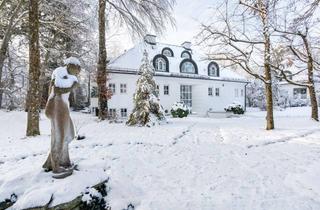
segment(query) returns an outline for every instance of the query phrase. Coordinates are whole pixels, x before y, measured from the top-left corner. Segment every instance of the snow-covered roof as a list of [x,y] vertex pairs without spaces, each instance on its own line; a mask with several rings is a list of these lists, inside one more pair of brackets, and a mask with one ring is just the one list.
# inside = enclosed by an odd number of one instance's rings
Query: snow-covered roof
[[[123,71],[138,71],[141,64],[141,60],[145,49],[148,52],[149,58],[151,62],[156,55],[161,54],[164,48],[170,48],[173,53],[173,57],[168,57],[169,67],[169,72],[156,72],[156,75],[179,75],[189,77],[195,77],[213,79],[220,80],[226,80],[247,81],[244,77],[232,71],[227,69],[220,66],[220,73],[219,77],[208,76],[208,66],[211,61],[205,60],[205,57],[200,54],[192,49],[188,50],[182,46],[160,43],[158,42],[154,45],[143,42],[140,42],[132,48],[127,51],[118,57],[110,61],[108,65],[108,70]],[[180,63],[186,58],[182,58],[180,54],[184,51],[188,51],[191,53],[192,59],[196,64],[198,68],[198,73],[197,75],[182,73],[180,71]]]

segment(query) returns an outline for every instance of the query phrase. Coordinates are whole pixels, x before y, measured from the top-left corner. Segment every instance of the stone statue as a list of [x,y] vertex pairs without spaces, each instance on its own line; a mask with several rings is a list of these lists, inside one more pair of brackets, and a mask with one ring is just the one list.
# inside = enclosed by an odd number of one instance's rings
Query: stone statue
[[73,123],[70,116],[68,99],[71,90],[76,87],[78,83],[77,76],[80,71],[80,61],[72,56],[64,61],[66,66],[55,69],[52,75],[50,87],[49,89],[50,93],[45,109],[45,115],[51,120],[51,149],[46,161],[43,166],[46,172],[51,171],[54,173],[53,178],[65,178],[73,173],[73,168],[69,156],[68,145],[75,137],[75,131]]

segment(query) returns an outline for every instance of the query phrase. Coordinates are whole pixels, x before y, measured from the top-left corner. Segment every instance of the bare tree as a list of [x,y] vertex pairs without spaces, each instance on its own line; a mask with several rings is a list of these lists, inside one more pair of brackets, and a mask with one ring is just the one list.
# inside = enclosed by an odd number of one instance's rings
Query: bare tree
[[[21,13],[21,9],[23,5],[24,1],[25,0],[19,0],[15,8],[9,18],[8,22],[9,23],[4,26],[5,30],[3,35],[2,42],[0,48],[0,109],[2,105],[3,91],[2,84],[3,68],[6,57],[7,59],[7,54],[9,43],[11,39],[14,29],[16,25],[26,13],[25,11]],[[2,11],[2,9],[5,5],[7,2],[3,0],[2,1],[0,5],[0,11]]]
[[146,34],[149,29],[157,33],[162,33],[167,23],[173,23],[173,19],[171,14],[172,8],[175,2],[174,0],[147,0],[143,1],[129,0],[99,0],[99,54],[97,72],[98,94],[99,119],[104,120],[107,114],[107,99],[109,95],[106,85],[107,79],[107,73],[106,64],[107,56],[105,44],[105,16],[106,4],[108,4],[108,15],[112,16],[114,20],[119,20],[120,25],[124,23],[133,36],[142,36]]
[[27,96],[27,106],[28,110],[27,127],[26,136],[33,136],[40,135],[39,124],[40,99],[39,88],[40,66],[40,62],[39,39],[39,4],[38,0],[30,0],[29,9],[29,84]]
[[198,37],[200,39],[199,43],[208,48],[208,58],[223,61],[225,62],[227,66],[236,66],[263,82],[265,86],[267,121],[266,129],[269,130],[274,129],[273,108],[272,86],[271,63],[271,43],[270,22],[272,18],[272,8],[276,1],[270,0],[240,0],[240,3],[229,4],[229,0],[225,0],[223,4],[218,7],[216,11],[218,21],[208,24],[202,24],[202,29]]
[[[314,73],[316,69],[320,70],[320,60],[314,55],[315,50],[318,45],[318,33],[313,31],[319,27],[318,19],[314,17],[315,12],[318,11],[320,1],[316,0],[309,5],[307,1],[301,1],[297,2],[294,0],[292,3],[300,5],[299,10],[306,11],[299,16],[291,14],[288,13],[300,14],[296,11],[296,7],[284,8],[281,13],[287,15],[279,15],[278,19],[278,24],[273,26],[278,35],[279,35],[283,38],[279,40],[283,47],[279,52],[274,55],[275,64],[274,69],[278,70],[281,77],[285,79],[288,83],[302,87],[308,88],[311,105],[311,118],[319,122],[317,97],[316,94],[314,80]],[[283,61],[289,59],[297,68],[298,72],[289,72],[284,68]],[[299,81],[294,79],[294,75],[306,75],[307,79],[304,81]]]

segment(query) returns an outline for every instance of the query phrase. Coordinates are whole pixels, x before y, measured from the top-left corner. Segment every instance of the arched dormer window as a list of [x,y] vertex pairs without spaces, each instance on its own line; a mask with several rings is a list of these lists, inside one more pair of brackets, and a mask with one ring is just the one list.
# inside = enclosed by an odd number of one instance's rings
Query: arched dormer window
[[198,69],[196,64],[193,60],[186,58],[188,59],[184,59],[180,64],[180,72],[183,73],[194,74],[198,74]]
[[192,59],[191,53],[188,51],[183,51],[181,54],[181,58]]
[[292,80],[293,78],[292,72],[287,70],[283,72],[289,80]]
[[174,57],[174,53],[173,52],[170,48],[166,47],[167,48],[163,48],[162,53],[164,55],[167,57]]
[[156,55],[153,59],[153,65],[156,71],[163,72],[169,72],[169,62],[166,56],[162,55],[163,54],[160,54]]
[[209,63],[208,68],[208,76],[218,77],[220,76],[220,72],[219,67],[217,63],[212,61],[212,62]]

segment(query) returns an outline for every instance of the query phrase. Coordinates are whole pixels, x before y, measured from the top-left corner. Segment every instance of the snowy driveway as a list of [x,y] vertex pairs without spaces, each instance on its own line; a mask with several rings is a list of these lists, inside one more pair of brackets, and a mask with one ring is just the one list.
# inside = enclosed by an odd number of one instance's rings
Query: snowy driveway
[[[55,195],[54,204],[60,203],[78,195],[82,189],[109,176],[111,190],[108,198],[114,210],[122,209],[130,203],[134,204],[137,210],[185,210],[189,209],[214,210],[252,209],[281,210],[320,209],[320,136],[319,123],[310,121],[305,113],[291,111],[287,114],[280,111],[276,120],[276,131],[264,131],[264,118],[262,113],[248,113],[246,117],[221,119],[190,117],[183,119],[169,119],[169,124],[150,128],[137,128],[127,127],[122,124],[97,123],[90,115],[74,114],[75,124],[87,136],[86,140],[73,142],[71,146],[71,159],[79,165],[79,170],[73,176],[63,180],[52,181],[50,175],[39,170],[45,158],[49,143],[49,124],[44,118],[41,122],[42,137],[22,139],[24,128],[24,113],[0,113],[0,131],[4,136],[0,138],[1,143],[0,166],[0,200],[15,192],[19,198],[13,209],[45,204],[53,193]],[[13,117],[20,118],[20,122],[15,122],[15,130],[10,128],[8,122]]]

